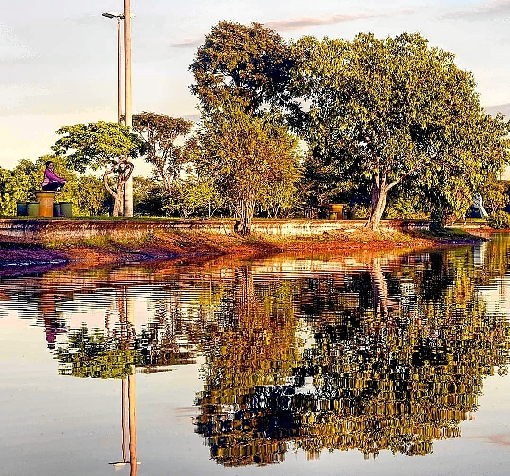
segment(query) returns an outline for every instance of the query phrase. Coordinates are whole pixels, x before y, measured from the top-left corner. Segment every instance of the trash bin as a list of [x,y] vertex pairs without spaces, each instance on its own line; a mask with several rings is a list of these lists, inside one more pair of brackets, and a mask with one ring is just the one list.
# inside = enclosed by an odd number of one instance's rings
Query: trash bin
[[22,203],[17,203],[17,216],[28,216],[28,206],[27,202],[20,202]]
[[62,215],[61,208],[61,204],[59,203],[54,203],[53,208],[53,216],[56,217],[61,217]]
[[27,203],[27,216],[31,217],[35,217],[39,216],[40,206],[39,202],[31,202]]
[[71,217],[73,216],[72,211],[72,203],[70,202],[61,202],[59,203],[61,216],[66,217]]
[[40,204],[39,211],[39,216],[44,217],[53,217],[53,209],[55,192],[37,191],[35,194],[37,199]]

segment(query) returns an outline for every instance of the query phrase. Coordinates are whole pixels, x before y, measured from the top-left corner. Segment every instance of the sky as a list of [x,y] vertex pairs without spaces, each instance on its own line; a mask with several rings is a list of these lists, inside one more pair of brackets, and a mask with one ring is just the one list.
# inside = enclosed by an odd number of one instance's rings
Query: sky
[[[271,0],[131,0],[131,11],[136,15],[132,20],[132,66],[133,112],[149,111],[177,117],[197,118],[197,99],[188,91],[193,79],[188,69],[198,48],[213,26],[224,20],[247,24],[258,22],[274,29],[286,40],[296,40],[305,35],[350,39],[360,32],[372,32],[380,39],[406,32],[420,32],[432,45],[454,53],[458,67],[473,72],[482,104],[491,114],[500,111],[510,116],[510,0],[352,0],[348,1],[328,0],[289,0],[278,2]],[[0,167],[12,168],[22,159],[34,160],[48,153],[58,137],[54,132],[61,126],[102,120],[115,122],[117,114],[117,44],[116,21],[101,16],[106,11],[123,11],[123,0],[48,0],[0,0]],[[136,173],[145,174],[149,171],[140,164]]]

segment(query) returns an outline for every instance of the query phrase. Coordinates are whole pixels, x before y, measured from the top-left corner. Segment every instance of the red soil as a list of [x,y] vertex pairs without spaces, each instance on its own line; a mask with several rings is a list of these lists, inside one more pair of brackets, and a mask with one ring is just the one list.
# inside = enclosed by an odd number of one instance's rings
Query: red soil
[[[398,249],[407,250],[433,247],[460,242],[450,236],[442,239],[435,237],[429,239],[415,235],[396,232],[383,234],[362,229],[351,233],[342,232],[298,239],[262,236],[252,236],[246,239],[235,236],[229,236],[209,233],[167,234],[158,235],[149,242],[129,243],[109,243],[98,246],[62,243],[58,246],[50,248],[41,244],[18,244],[0,240],[0,269],[15,265],[34,266],[63,262],[70,262],[79,267],[90,267],[147,261],[180,260],[201,260],[226,255],[235,258],[251,258],[283,253],[291,253],[295,255],[314,254],[341,254],[364,250],[379,251]],[[467,237],[463,242],[469,242],[474,239]]]

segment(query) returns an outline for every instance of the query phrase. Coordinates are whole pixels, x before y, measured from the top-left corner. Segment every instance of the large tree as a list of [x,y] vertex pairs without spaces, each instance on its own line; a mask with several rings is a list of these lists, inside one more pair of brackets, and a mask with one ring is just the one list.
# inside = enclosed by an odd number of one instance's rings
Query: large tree
[[153,171],[157,180],[161,182],[165,191],[170,192],[172,188],[172,182],[179,178],[186,160],[183,151],[184,149],[183,144],[177,144],[176,140],[180,138],[182,143],[184,138],[190,131],[194,122],[180,118],[176,118],[166,115],[149,112],[143,112],[138,114],[133,115],[133,129],[141,135],[146,142],[145,153],[145,160],[153,166]]
[[244,234],[249,233],[250,225],[257,204],[271,213],[277,213],[280,208],[290,203],[289,197],[295,189],[294,184],[299,175],[297,167],[297,139],[289,133],[283,115],[275,112],[275,106],[285,106],[288,110],[294,105],[288,88],[291,77],[291,70],[295,63],[291,49],[275,31],[254,22],[249,26],[223,21],[213,28],[197,51],[194,62],[190,65],[195,81],[190,90],[200,99],[203,124],[198,141],[199,158],[196,163],[200,181],[212,176],[216,187],[221,190],[240,221],[239,231]]
[[277,103],[289,105],[288,84],[290,80],[290,70],[294,62],[291,51],[280,36],[273,30],[264,27],[257,22],[247,26],[222,20],[205,38],[205,43],[199,47],[190,69],[194,76],[195,82],[190,89],[200,100],[205,113],[217,110],[225,100],[230,101],[234,100],[249,113],[258,113],[264,105]]
[[[57,132],[61,136],[52,148],[57,155],[65,156],[69,167],[82,173],[89,167],[94,170],[104,169],[103,182],[106,188],[114,198],[114,216],[123,215],[123,207],[124,185],[131,175],[134,166],[131,160],[135,158],[144,151],[145,144],[138,135],[130,131],[130,128],[120,124],[99,121],[95,123],[71,125],[60,128]],[[109,179],[113,178],[113,184]]]
[[371,213],[367,225],[376,230],[385,210],[388,192],[397,185],[424,188],[430,192],[431,202],[443,210],[460,210],[469,207],[472,195],[484,181],[488,173],[497,173],[508,163],[507,136],[510,126],[499,116],[494,118],[486,114],[481,107],[472,74],[458,68],[454,62],[454,55],[428,45],[428,41],[418,34],[404,33],[394,38],[378,39],[371,34],[359,34],[351,41],[305,37],[294,44],[295,54],[301,60],[296,71],[294,89],[301,93],[307,107],[303,130],[312,148],[315,165],[314,172],[323,169],[339,180],[352,180],[360,184],[369,183],[371,190]]
[[248,235],[256,204],[269,201],[274,205],[277,200],[275,193],[283,197],[287,195],[283,190],[295,190],[295,184],[300,177],[299,167],[300,155],[296,137],[289,133],[286,127],[281,125],[281,121],[269,113],[259,117],[246,113],[238,104],[231,104],[220,113],[205,115],[193,149],[194,163],[199,177],[209,177],[233,209],[239,220],[238,232]]

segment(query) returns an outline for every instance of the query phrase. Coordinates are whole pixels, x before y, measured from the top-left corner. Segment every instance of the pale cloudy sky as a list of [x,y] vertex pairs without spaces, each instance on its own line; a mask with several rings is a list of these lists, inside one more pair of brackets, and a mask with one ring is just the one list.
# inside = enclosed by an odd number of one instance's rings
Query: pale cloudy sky
[[[136,16],[132,21],[132,45],[133,112],[150,111],[177,116],[196,115],[196,99],[188,92],[192,79],[188,67],[205,34],[222,19],[246,24],[255,21],[275,29],[286,39],[297,39],[304,35],[324,36],[350,39],[360,31],[369,31],[380,37],[394,36],[404,31],[419,32],[433,45],[455,53],[459,67],[474,72],[483,105],[493,112],[500,110],[510,115],[510,0],[366,0],[334,1],[286,0],[279,3],[272,0],[131,0],[131,7]],[[12,168],[22,158],[34,159],[48,152],[56,139],[55,130],[64,125],[102,120],[116,121],[116,47],[116,21],[101,17],[102,11],[123,11],[123,0],[47,0],[0,0],[0,167]]]

